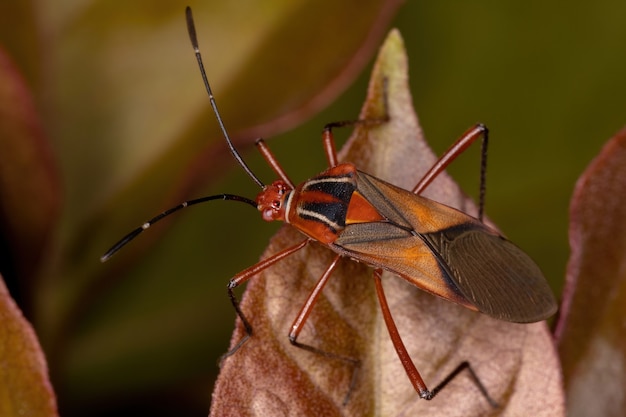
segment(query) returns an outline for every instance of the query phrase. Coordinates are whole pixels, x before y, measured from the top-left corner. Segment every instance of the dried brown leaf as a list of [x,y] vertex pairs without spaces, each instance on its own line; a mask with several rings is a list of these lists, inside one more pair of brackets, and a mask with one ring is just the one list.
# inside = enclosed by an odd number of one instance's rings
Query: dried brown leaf
[[[255,333],[242,348],[224,362],[213,396],[212,416],[300,416],[304,415],[343,416],[379,415],[383,416],[424,414],[441,416],[504,415],[556,416],[564,414],[559,367],[551,337],[544,323],[525,325],[502,322],[468,310],[425,293],[390,274],[384,274],[383,281],[391,310],[405,343],[427,384],[433,387],[463,360],[469,360],[490,393],[501,405],[495,410],[485,400],[468,377],[459,377],[432,401],[421,400],[413,389],[392,347],[378,307],[369,268],[350,260],[342,260],[312,312],[299,340],[327,351],[360,359],[361,365],[348,405],[341,405],[350,385],[353,369],[341,361],[326,358],[291,346],[287,337],[292,322],[312,288],[335,255],[317,243],[289,257],[250,282],[241,306],[251,321]],[[361,170],[410,189],[436,159],[423,140],[408,88],[407,59],[399,32],[392,31],[382,48],[375,66],[361,118],[380,117],[383,113],[382,89],[386,79],[390,121],[374,128],[357,128],[341,154],[341,159],[353,161]],[[448,176],[443,174],[427,189],[426,196],[472,213],[475,208]],[[268,256],[303,239],[301,234],[285,226],[272,240],[264,256]],[[239,321],[232,340],[232,346],[245,334]]]
[[572,252],[568,266],[561,319],[556,332],[567,395],[568,416],[622,416],[626,414],[626,399],[624,395],[626,388],[626,335],[624,331],[626,311],[626,128],[608,142],[577,182],[570,210],[570,243]]
[[48,371],[46,361],[34,331],[10,296],[0,275],[0,339],[0,415],[4,417],[19,416],[23,417],[28,416],[48,417],[57,416],[57,406],[53,390],[48,378]]

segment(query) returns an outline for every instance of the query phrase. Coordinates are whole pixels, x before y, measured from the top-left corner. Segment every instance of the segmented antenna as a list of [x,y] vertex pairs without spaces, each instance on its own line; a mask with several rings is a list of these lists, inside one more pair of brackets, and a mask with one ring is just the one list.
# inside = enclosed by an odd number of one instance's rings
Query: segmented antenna
[[186,18],[189,36],[195,53],[201,74],[206,90],[209,96],[209,100],[219,125],[225,139],[233,156],[246,172],[261,188],[265,187],[264,183],[255,175],[245,162],[234,146],[226,130],[218,109],[206,74],[198,44],[191,8],[187,5],[186,12]]
[[[105,262],[123,247],[143,232],[154,224],[173,213],[190,206],[217,199],[243,202],[257,208],[256,202],[245,197],[229,194],[219,194],[186,201],[157,215],[129,233],[114,245],[100,258],[101,262]],[[213,110],[221,130],[229,147],[230,151],[236,160],[246,172],[262,189],[266,186],[263,183],[251,170],[235,148],[226,130],[217,107],[202,61],[198,45],[192,14],[190,7],[186,7],[186,19],[190,38],[198,63],[203,81]]]
[[219,194],[186,201],[176,206],[166,210],[144,223],[139,227],[130,232],[114,245],[100,258],[101,262],[105,262],[128,243],[144,231],[167,216],[184,208],[197,204],[213,200],[225,200],[238,201],[249,204],[255,208],[257,207],[256,202],[245,197],[229,194]]

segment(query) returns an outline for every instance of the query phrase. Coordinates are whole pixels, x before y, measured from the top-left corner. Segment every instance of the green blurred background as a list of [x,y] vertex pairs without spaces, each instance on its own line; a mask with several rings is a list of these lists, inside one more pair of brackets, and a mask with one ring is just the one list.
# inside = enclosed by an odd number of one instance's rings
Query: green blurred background
[[[119,415],[149,411],[154,415],[206,415],[219,356],[226,351],[235,316],[225,292],[231,275],[256,262],[277,225],[263,223],[257,214],[242,204],[216,203],[182,212],[168,228],[152,230],[103,267],[97,258],[115,239],[176,201],[224,191],[253,197],[259,190],[223,153],[205,160],[195,158],[203,140],[220,140],[188,42],[183,16],[184,2],[134,2],[132,6],[111,2],[8,2],[0,8],[0,40],[21,69],[33,91],[60,166],[66,201],[54,248],[32,293],[32,306],[26,311],[43,339],[63,415]],[[502,231],[537,261],[557,294],[561,291],[568,254],[568,204],[576,179],[605,142],[626,124],[626,2],[606,1],[568,3],[471,1],[405,2],[389,26],[399,27],[407,45],[414,102],[425,134],[438,154],[475,122],[487,123],[491,131],[486,212]],[[324,169],[325,163],[319,134],[326,122],[356,118],[364,98],[370,65],[333,104],[287,133],[274,133],[285,126],[245,130],[290,110],[290,98],[313,84],[318,67],[321,72],[336,51],[327,51],[316,57],[305,53],[301,40],[319,37],[321,30],[340,41],[350,36],[366,7],[346,3],[340,15],[332,2],[312,4],[322,17],[337,15],[335,20],[301,23],[302,12],[284,2],[232,3],[192,1],[205,62],[227,126],[233,132],[272,135],[268,142],[296,183]],[[479,153],[472,149],[448,170],[469,194],[477,195]],[[267,182],[272,177],[253,148],[243,155]],[[198,187],[193,177],[207,169],[206,164],[214,164],[209,185]]]

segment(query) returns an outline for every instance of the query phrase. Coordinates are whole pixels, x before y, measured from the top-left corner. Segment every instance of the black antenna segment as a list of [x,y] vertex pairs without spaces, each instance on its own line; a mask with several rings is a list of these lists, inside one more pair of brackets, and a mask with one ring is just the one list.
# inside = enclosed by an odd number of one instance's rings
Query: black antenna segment
[[197,204],[213,200],[227,200],[243,202],[256,208],[257,206],[256,202],[245,197],[229,194],[219,194],[186,201],[176,206],[164,211],[146,222],[129,233],[121,239],[106,252],[100,259],[101,262],[105,262],[129,242],[151,226],[167,216],[184,208]]
[[[191,8],[187,6],[186,11],[186,19],[190,38],[198,63],[203,81],[213,110],[221,130],[231,152],[235,159],[246,172],[262,189],[266,186],[263,183],[251,170],[235,148],[226,130],[218,109],[208,80],[199,49]],[[243,202],[256,208],[257,206],[256,202],[245,197],[229,194],[219,194],[186,201],[176,206],[164,211],[146,222],[126,235],[115,244],[100,258],[101,262],[105,262],[122,248],[145,230],[164,218],[184,208],[201,203],[213,200],[226,200]]]
[[245,162],[234,146],[227,132],[219,112],[206,74],[198,44],[191,8],[187,5],[186,10],[186,19],[189,35],[197,60],[203,81],[207,92],[209,96],[210,103],[224,137],[233,156],[251,178],[255,182],[262,188],[265,187],[264,183],[256,176]]

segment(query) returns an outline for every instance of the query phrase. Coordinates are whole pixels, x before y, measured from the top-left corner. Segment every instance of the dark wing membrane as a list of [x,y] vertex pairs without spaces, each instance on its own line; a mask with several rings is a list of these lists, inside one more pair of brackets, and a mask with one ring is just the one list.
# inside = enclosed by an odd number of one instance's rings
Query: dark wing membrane
[[477,220],[457,210],[396,187],[359,171],[357,190],[390,222],[365,223],[349,225],[332,245],[336,251],[374,266],[393,272],[419,287],[449,300],[499,319],[515,322],[534,322],[546,319],[556,311],[557,306],[551,291],[537,265],[523,252],[513,244]]
[[557,304],[540,270],[532,259],[511,242],[489,230],[474,224],[465,226],[457,226],[434,233],[423,235],[439,258],[441,263],[446,266],[463,295],[482,312],[496,318],[507,321],[524,323],[544,320],[556,312]]

